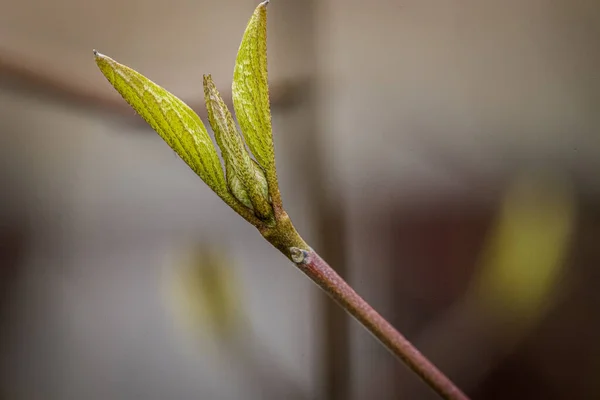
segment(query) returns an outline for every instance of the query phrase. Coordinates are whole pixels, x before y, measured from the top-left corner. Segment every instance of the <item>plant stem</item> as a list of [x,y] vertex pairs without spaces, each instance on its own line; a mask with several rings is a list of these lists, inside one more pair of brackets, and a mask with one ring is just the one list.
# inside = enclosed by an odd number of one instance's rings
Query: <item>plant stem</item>
[[423,355],[400,333],[351,288],[314,250],[304,250],[293,246],[290,250],[292,260],[306,275],[326,292],[343,308],[355,318],[370,332],[376,337],[393,353],[403,361],[435,391],[444,399],[459,400],[468,400],[467,396],[449,379]]

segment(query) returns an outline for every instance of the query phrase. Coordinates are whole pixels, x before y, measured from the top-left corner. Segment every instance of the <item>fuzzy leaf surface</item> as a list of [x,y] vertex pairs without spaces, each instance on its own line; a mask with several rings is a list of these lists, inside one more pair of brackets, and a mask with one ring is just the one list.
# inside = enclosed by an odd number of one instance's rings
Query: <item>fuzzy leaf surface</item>
[[161,137],[188,165],[207,185],[221,197],[228,195],[226,181],[220,161],[213,143],[198,115],[181,100],[137,71],[119,63],[107,56],[94,52],[97,65],[105,77],[124,99]]
[[238,131],[234,120],[226,104],[217,89],[210,75],[205,75],[203,79],[205,100],[209,121],[215,135],[216,140],[225,161],[227,180],[231,193],[247,207],[253,210],[264,219],[273,213],[268,201],[268,186],[262,170],[251,158]]
[[247,144],[259,164],[268,172],[274,171],[275,163],[272,132],[267,67],[267,0],[256,8],[248,24],[243,36],[238,52],[235,65],[232,89],[233,103],[236,116]]

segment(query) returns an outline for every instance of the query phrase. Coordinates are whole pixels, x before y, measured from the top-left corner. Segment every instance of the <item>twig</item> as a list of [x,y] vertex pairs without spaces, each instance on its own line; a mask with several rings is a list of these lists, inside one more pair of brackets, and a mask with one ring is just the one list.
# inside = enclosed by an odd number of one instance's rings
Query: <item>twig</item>
[[458,388],[424,356],[401,334],[363,299],[315,252],[294,247],[290,249],[292,261],[314,282],[326,292],[343,308],[355,318],[371,333],[377,338],[393,353],[403,361],[435,391],[444,399],[455,400],[468,400],[467,396]]

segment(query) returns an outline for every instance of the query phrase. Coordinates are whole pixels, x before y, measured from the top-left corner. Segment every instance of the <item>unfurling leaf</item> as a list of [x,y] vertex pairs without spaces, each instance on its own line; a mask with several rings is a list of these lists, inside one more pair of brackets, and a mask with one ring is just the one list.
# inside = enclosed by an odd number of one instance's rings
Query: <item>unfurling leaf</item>
[[[241,181],[238,175],[227,173],[227,182],[230,190],[234,197],[247,207],[254,210],[252,202],[245,187]],[[254,175],[259,191],[259,196],[265,199],[269,199],[268,188],[268,184],[263,169],[253,160],[251,160],[252,164],[252,172]],[[272,208],[269,208],[262,219],[268,219],[272,214]]]
[[230,112],[215,86],[210,75],[205,75],[203,81],[206,107],[210,124],[214,132],[217,143],[220,148],[225,164],[227,181],[232,194],[247,207],[253,210],[260,219],[267,219],[272,216],[273,210],[269,203],[268,186],[262,168],[252,160],[237,129],[235,122]]
[[166,90],[131,68],[121,64],[106,56],[94,51],[96,62],[102,73],[124,99],[163,139],[190,167],[204,182],[222,198],[229,196],[226,183],[221,164],[211,139],[198,115],[182,101]]
[[274,175],[275,167],[275,162],[272,133],[267,70],[267,54],[266,35],[267,7],[268,1],[264,1],[256,8],[248,24],[238,51],[234,72],[232,91],[233,101],[235,113],[248,147],[258,162],[267,171],[267,176]]

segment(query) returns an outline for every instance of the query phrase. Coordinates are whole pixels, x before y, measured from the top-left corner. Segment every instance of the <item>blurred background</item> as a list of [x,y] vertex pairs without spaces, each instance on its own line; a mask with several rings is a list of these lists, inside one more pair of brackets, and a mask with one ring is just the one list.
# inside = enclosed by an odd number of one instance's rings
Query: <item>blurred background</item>
[[[600,4],[593,0],[373,0],[272,0],[269,10],[269,73],[278,170],[284,203],[301,235],[345,278],[473,399],[600,399],[600,251],[596,245],[600,230]],[[233,66],[240,39],[257,1],[243,0],[123,0],[83,1],[0,0],[0,399],[435,399],[427,388],[211,192],[111,88],[93,62],[93,47],[137,70],[188,102],[205,119],[201,75],[210,72],[224,96],[229,99]]]

